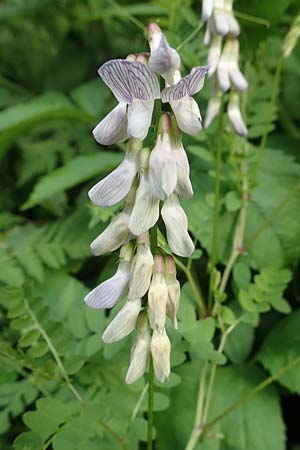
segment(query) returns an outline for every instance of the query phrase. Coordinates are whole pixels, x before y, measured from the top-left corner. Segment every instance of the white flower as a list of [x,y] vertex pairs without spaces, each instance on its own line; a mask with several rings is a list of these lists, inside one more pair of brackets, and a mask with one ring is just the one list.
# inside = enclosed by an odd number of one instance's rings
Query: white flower
[[239,97],[237,93],[232,93],[229,101],[227,110],[228,116],[233,127],[235,132],[242,136],[247,136],[248,132],[247,128],[243,120],[239,105]]
[[221,107],[222,97],[222,93],[219,89],[218,87],[216,78],[214,76],[213,80],[212,89],[212,94],[207,107],[205,118],[205,125],[204,123],[205,128],[208,128],[209,126],[218,115],[220,111]]
[[149,317],[151,328],[155,330],[156,329],[162,330],[165,326],[166,318],[166,309],[168,297],[168,292],[166,283],[164,277],[164,263],[163,259],[161,255],[156,255],[154,262],[153,274],[148,294]]
[[128,286],[130,277],[131,262],[132,254],[132,249],[130,245],[121,248],[120,257],[120,261],[115,275],[102,283],[91,291],[84,299],[87,305],[93,308],[112,308],[118,301],[124,297],[128,290]]
[[119,166],[108,175],[89,190],[88,196],[94,204],[101,206],[110,206],[115,204],[124,199],[128,193],[137,174],[139,157],[142,143],[136,139],[129,139],[127,150],[123,160]]
[[177,318],[177,312],[179,308],[180,298],[180,284],[176,277],[176,267],[174,259],[172,256],[167,256],[165,262],[165,279],[168,291],[167,312],[168,316],[170,317],[173,322],[175,328],[178,329]]
[[137,336],[134,343],[131,351],[129,368],[126,377],[126,383],[130,384],[134,382],[142,376],[143,376],[147,368],[148,357],[150,350],[150,346],[151,336],[150,334],[146,316],[143,312],[138,316],[136,328],[137,328]]
[[188,159],[185,151],[181,142],[177,147],[173,149],[173,153],[176,163],[177,178],[176,191],[180,197],[187,198],[191,198],[193,195],[193,190],[189,176],[190,170]]
[[167,237],[168,244],[172,252],[179,256],[186,257],[191,256],[194,251],[194,245],[188,233],[188,222],[186,214],[182,208],[179,203],[178,196],[175,194],[173,194],[165,200],[161,213],[166,227]]
[[154,196],[150,188],[148,163],[149,157],[149,152],[147,149],[143,149],[141,153],[140,166],[140,180],[138,188],[137,188],[135,200],[133,208],[129,221],[129,229],[134,235],[138,236],[144,233],[154,226],[159,217],[159,199]]
[[214,0],[202,0],[202,14],[201,18],[203,22],[204,22],[209,19],[212,14],[214,4]]
[[136,254],[132,260],[130,281],[129,288],[128,299],[133,300],[137,298],[141,298],[145,295],[149,288],[151,279],[154,261],[153,256],[150,249],[149,242],[149,234],[145,233],[137,239],[137,249]]
[[126,301],[121,309],[112,321],[105,330],[102,336],[103,343],[111,343],[116,342],[121,340],[130,334],[134,329],[136,324],[137,318],[140,312],[141,308],[141,299],[137,299],[133,301]]
[[110,145],[114,143],[123,141],[128,137],[133,137],[142,140],[147,136],[151,121],[154,104],[154,100],[160,97],[160,90],[157,78],[147,65],[140,61],[135,61],[116,59],[107,62],[101,66],[98,72],[102,79],[112,91],[119,103],[92,131],[97,142],[103,145]]
[[176,162],[174,158],[169,131],[170,127],[170,119],[167,114],[163,114],[160,119],[159,129],[161,126],[161,131],[159,131],[155,147],[150,153],[149,166],[149,181],[151,192],[159,199],[163,200],[175,190],[177,181]]
[[150,55],[149,64],[150,69],[159,74],[170,84],[174,84],[174,77],[179,69],[181,63],[180,58],[176,50],[170,47],[166,38],[159,27],[156,23],[151,23],[148,27],[148,36],[151,53]]
[[237,39],[231,39],[227,40],[222,53],[217,69],[218,79],[220,87],[225,93],[230,87],[232,84],[232,87],[238,90],[246,90],[248,86],[247,81],[244,76],[241,72],[238,66],[239,47],[239,43]]
[[151,341],[151,353],[153,358],[154,372],[157,379],[159,381],[162,383],[169,377],[170,373],[170,355],[171,347],[169,339],[166,333],[165,329],[161,330],[154,330]]
[[169,102],[177,120],[178,127],[185,133],[193,135],[197,133],[202,129],[201,120],[201,116],[199,108],[196,102],[192,97],[194,95],[202,89],[204,83],[204,79],[210,67],[197,67],[192,69],[191,73],[185,77],[180,79],[174,86],[167,87],[161,92],[162,103]]
[[215,72],[217,68],[220,58],[222,51],[222,37],[217,35],[214,35],[211,40],[209,49],[208,54],[208,61],[209,69],[208,74],[210,78]]
[[122,212],[118,214],[101,234],[92,242],[90,247],[92,252],[95,256],[99,256],[117,249],[128,241],[130,237],[130,233],[128,227],[129,218],[132,210],[131,208],[125,208]]

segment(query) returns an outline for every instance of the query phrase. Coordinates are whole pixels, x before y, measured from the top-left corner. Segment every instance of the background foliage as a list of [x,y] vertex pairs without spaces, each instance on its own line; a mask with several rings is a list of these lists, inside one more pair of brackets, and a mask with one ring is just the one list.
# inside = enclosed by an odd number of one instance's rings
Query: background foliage
[[[0,5],[0,160],[1,167],[0,212],[0,361],[0,448],[20,450],[85,450],[144,449],[146,437],[146,379],[127,387],[124,382],[131,340],[104,347],[99,338],[109,319],[108,314],[88,309],[82,301],[86,292],[115,271],[116,258],[109,255],[95,259],[90,256],[89,244],[119,208],[96,208],[87,200],[87,190],[121,160],[123,147],[108,149],[99,147],[91,137],[91,129],[115,102],[108,91],[95,72],[104,61],[147,49],[145,27],[152,20],[158,21],[173,47],[179,46],[198,25],[201,12],[201,0],[155,0],[146,2],[101,0],[1,0]],[[300,251],[299,143],[300,133],[300,45],[284,63],[278,94],[272,101],[274,78],[283,40],[299,7],[299,0],[241,0],[234,3],[241,26],[241,61],[251,87],[242,100],[249,130],[249,145],[229,133],[226,121],[223,136],[218,268],[222,273],[230,255],[235,225],[242,206],[242,167],[247,166],[249,203],[247,208],[244,249],[234,266],[220,310],[224,323],[230,325],[239,317],[239,323],[229,336],[223,351],[217,351],[220,334],[219,326],[211,317],[199,320],[195,305],[195,291],[206,297],[208,290],[207,264],[212,247],[215,164],[217,124],[194,138],[187,138],[184,143],[190,158],[195,196],[185,204],[192,233],[199,245],[192,262],[179,261],[179,273],[183,288],[178,333],[169,328],[172,344],[172,374],[167,384],[156,386],[155,401],[156,449],[183,450],[193,426],[199,377],[206,360],[218,365],[208,422],[269,376],[275,374],[300,355],[299,325],[300,321],[299,261]],[[197,446],[198,450],[300,450],[299,417],[300,364],[216,422]],[[206,51],[202,29],[180,49],[186,74],[194,66],[206,64]],[[210,91],[207,82],[198,99],[204,113]],[[266,149],[261,148],[261,137],[269,131]]]

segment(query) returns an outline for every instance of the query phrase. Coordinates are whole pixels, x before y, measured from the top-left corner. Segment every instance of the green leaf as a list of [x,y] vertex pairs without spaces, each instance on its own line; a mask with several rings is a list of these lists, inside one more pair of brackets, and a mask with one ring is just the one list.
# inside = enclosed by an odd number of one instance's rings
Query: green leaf
[[236,328],[228,335],[225,347],[225,352],[232,362],[236,364],[240,364],[245,362],[251,351],[254,338],[254,328],[249,324],[241,323],[236,326]]
[[[258,355],[258,360],[263,364],[265,368],[273,374],[288,364],[294,359],[300,356],[300,336],[299,332],[300,310],[297,310],[287,317],[281,320],[273,326],[271,330],[263,343]],[[292,392],[299,393],[300,389],[300,363],[278,379],[279,382]]]
[[13,447],[16,450],[40,450],[44,442],[41,436],[36,433],[32,432],[26,432],[22,433],[14,440]]
[[[209,435],[202,440],[197,449],[223,450],[229,448],[237,448],[241,450],[285,450],[285,443],[284,424],[281,416],[280,405],[275,389],[268,387],[227,415],[209,430]],[[172,390],[170,409],[161,413],[156,413],[156,423],[159,430],[157,441],[158,448],[166,449],[173,448],[185,448],[193,427],[198,387],[198,381],[201,374],[201,367],[197,360],[181,368],[179,372],[182,377],[182,383]],[[210,407],[208,422],[220,414],[227,408],[261,382],[266,377],[262,371],[252,366],[240,366],[238,367],[226,367],[217,369]],[[194,407],[191,409],[191,399],[194,399]],[[179,411],[183,414],[174,414],[174,411]],[[218,438],[222,434],[222,439]]]
[[69,408],[65,404],[58,400],[51,398],[41,398],[36,403],[37,410],[30,412],[26,412],[23,416],[23,421],[32,431],[40,436],[45,440],[54,433],[56,432],[59,426],[68,420],[70,413]]
[[41,203],[50,197],[91,178],[94,176],[102,174],[112,169],[120,162],[121,156],[120,154],[108,152],[98,152],[100,153],[83,156],[78,156],[69,162],[64,166],[53,171],[48,175],[41,178],[34,188],[32,192],[22,208],[27,209]]
[[55,119],[64,119],[89,121],[91,118],[87,113],[77,108],[61,93],[47,93],[24,104],[13,106],[5,110],[0,113],[0,154],[22,133],[34,125],[38,123]]

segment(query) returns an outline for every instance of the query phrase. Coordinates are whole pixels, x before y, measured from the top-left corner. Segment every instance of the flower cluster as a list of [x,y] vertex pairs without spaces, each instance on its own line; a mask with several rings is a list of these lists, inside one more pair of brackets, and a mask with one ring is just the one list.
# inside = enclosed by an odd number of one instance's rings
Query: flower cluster
[[[126,383],[132,383],[145,373],[150,351],[152,356],[155,375],[161,383],[170,375],[170,342],[166,332],[166,319],[168,315],[177,329],[177,314],[180,298],[180,286],[176,276],[175,258],[155,245],[151,248],[149,232],[159,220],[161,203],[161,216],[165,225],[167,242],[172,253],[189,258],[195,249],[188,231],[187,217],[179,202],[179,198],[190,198],[193,194],[189,174],[190,170],[187,156],[182,144],[181,131],[194,135],[201,130],[201,116],[199,108],[192,96],[202,88],[208,67],[196,67],[186,77],[181,77],[179,55],[169,44],[157,25],[152,23],[149,27],[150,54],[129,55],[125,60],[119,59],[106,62],[99,70],[99,75],[111,90],[119,103],[92,131],[96,141],[103,145],[110,145],[128,139],[126,152],[121,165],[90,189],[89,196],[92,202],[99,206],[110,206],[124,200],[124,209],[118,213],[107,227],[91,244],[92,253],[97,256],[120,249],[118,266],[115,274],[95,288],[85,297],[86,304],[94,308],[111,308],[126,297],[126,301],[104,332],[102,339],[106,344],[122,340],[136,328],[136,337],[132,348],[129,367],[126,378]],[[142,146],[151,125],[155,100],[169,105],[172,112],[163,112],[157,120],[157,133],[155,147],[151,150]],[[157,73],[165,80],[165,87],[161,92]]]
[[[207,26],[204,38],[205,45],[209,45],[208,59],[208,63],[210,67],[208,74],[212,81],[212,97],[209,102],[205,120],[205,127],[208,127],[219,113],[221,107],[222,95],[226,92],[230,90],[230,96],[227,111],[230,122],[235,132],[243,136],[247,136],[247,129],[243,120],[240,108],[239,92],[247,89],[248,85],[247,81],[238,66],[239,54],[239,42],[237,38],[240,32],[239,24],[233,14],[232,7],[233,0],[203,0],[202,7],[202,20],[207,22]],[[224,43],[224,36],[226,39]]]

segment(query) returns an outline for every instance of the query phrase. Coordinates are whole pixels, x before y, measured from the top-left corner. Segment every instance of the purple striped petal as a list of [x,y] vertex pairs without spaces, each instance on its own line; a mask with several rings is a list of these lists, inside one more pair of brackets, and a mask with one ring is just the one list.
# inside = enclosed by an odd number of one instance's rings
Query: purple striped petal
[[180,100],[184,97],[188,96],[192,96],[201,90],[203,86],[204,82],[205,76],[208,72],[210,66],[199,67],[193,68],[190,74],[180,80],[176,85],[171,87],[165,88],[162,92],[161,98],[163,103],[167,102]]
[[104,145],[111,145],[117,142],[122,142],[127,139],[127,107],[126,103],[119,103],[93,130],[93,135],[95,139],[99,144]]
[[157,77],[155,75],[149,68],[147,65],[140,62],[133,62],[120,59],[115,59],[107,62],[100,67],[98,71],[99,75],[109,88],[111,89],[118,101],[130,104],[134,100],[152,100],[160,98],[160,89]]

